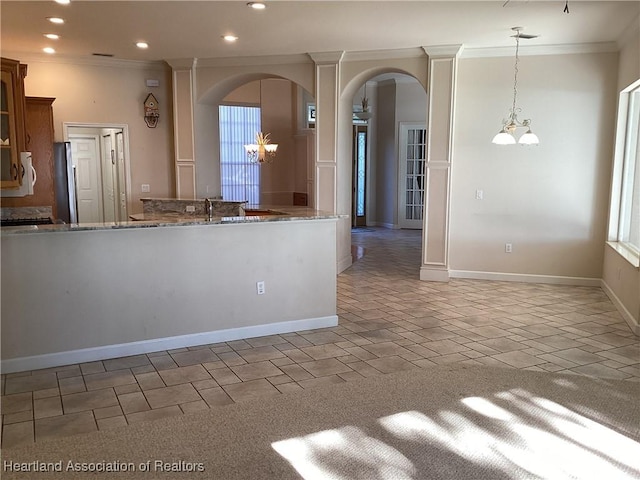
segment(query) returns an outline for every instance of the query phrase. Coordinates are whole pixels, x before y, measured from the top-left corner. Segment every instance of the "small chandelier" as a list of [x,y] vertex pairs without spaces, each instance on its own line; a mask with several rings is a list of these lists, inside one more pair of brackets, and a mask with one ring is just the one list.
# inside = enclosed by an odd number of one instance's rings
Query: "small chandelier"
[[366,81],[364,87],[364,94],[361,103],[361,111],[357,111],[353,112],[356,118],[363,120],[368,120],[372,117],[372,113],[369,109],[368,103],[368,99],[366,96]]
[[265,134],[259,131],[256,135],[256,143],[244,145],[246,151],[249,159],[253,163],[271,163],[275,156],[278,145],[276,144],[270,143],[269,133]]
[[529,35],[523,36],[521,33],[522,27],[513,27],[512,29],[517,33],[513,36],[516,38],[516,45],[514,74],[513,103],[508,120],[504,121],[503,127],[499,133],[493,138],[492,143],[500,145],[516,144],[516,140],[514,136],[517,128],[526,128],[527,130],[518,140],[518,144],[531,145],[537,145],[539,141],[538,137],[530,129],[531,120],[527,119],[519,121],[517,116],[522,110],[516,106],[517,96],[517,81],[519,57],[519,41],[521,37],[526,38],[535,38],[536,36]]

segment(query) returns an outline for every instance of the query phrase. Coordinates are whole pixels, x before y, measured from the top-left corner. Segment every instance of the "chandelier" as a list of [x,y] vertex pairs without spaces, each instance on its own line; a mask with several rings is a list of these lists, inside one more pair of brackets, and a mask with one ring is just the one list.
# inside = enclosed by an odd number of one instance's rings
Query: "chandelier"
[[270,133],[264,134],[261,132],[256,133],[256,143],[244,145],[247,154],[249,159],[252,163],[271,163],[275,156],[278,145],[276,144],[270,143]]
[[368,103],[368,99],[366,95],[366,81],[364,87],[364,94],[361,103],[361,111],[354,111],[353,113],[355,117],[361,120],[368,120],[372,117],[372,113],[369,109]]
[[514,36],[516,40],[515,62],[514,69],[513,103],[510,111],[509,118],[504,121],[503,127],[497,135],[493,138],[492,143],[500,145],[516,144],[515,133],[518,128],[526,128],[527,130],[518,140],[518,144],[531,145],[537,145],[539,141],[538,137],[531,130],[531,119],[525,119],[519,122],[517,114],[522,111],[517,106],[517,83],[519,56],[519,42],[520,38],[534,38],[537,36],[529,35],[524,36],[521,32],[523,27],[514,27],[511,29],[517,33]]

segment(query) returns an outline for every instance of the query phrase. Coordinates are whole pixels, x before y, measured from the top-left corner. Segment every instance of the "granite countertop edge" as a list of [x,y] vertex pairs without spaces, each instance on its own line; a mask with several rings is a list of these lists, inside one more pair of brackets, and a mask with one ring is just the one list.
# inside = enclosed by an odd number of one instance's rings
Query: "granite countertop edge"
[[319,220],[328,220],[349,217],[345,214],[337,214],[309,209],[308,207],[280,207],[260,208],[278,212],[267,215],[233,216],[225,217],[219,216],[209,219],[201,216],[197,217],[187,214],[168,213],[159,215],[137,214],[130,215],[133,220],[121,222],[38,225],[30,225],[10,227],[1,227],[0,232],[2,236],[19,234],[85,231],[128,229],[137,229],[163,227],[228,225],[235,224],[246,224]]

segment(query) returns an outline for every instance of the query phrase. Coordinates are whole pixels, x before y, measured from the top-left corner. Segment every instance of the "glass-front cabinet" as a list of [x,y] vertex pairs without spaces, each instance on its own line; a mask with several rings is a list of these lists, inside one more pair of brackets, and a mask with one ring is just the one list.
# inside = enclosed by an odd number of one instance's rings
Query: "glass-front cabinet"
[[22,179],[22,167],[20,163],[20,152],[25,150],[24,103],[24,77],[26,73],[26,65],[21,65],[19,61],[1,58],[1,80],[0,131],[0,151],[1,155],[0,172],[0,188],[16,188],[20,186]]

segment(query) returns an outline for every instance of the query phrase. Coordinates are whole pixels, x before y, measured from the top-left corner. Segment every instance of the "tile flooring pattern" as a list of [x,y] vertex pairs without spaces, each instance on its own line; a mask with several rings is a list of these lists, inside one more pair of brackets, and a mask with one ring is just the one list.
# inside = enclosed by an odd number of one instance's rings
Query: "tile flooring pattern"
[[51,437],[104,429],[221,406],[257,396],[286,393],[398,371],[458,362],[640,381],[640,338],[634,335],[600,288],[500,282],[456,279],[448,283],[420,282],[418,275],[421,232],[366,228],[353,230],[354,251],[366,253],[338,278],[339,327],[276,335],[6,375],[1,378],[2,447],[6,447]]

